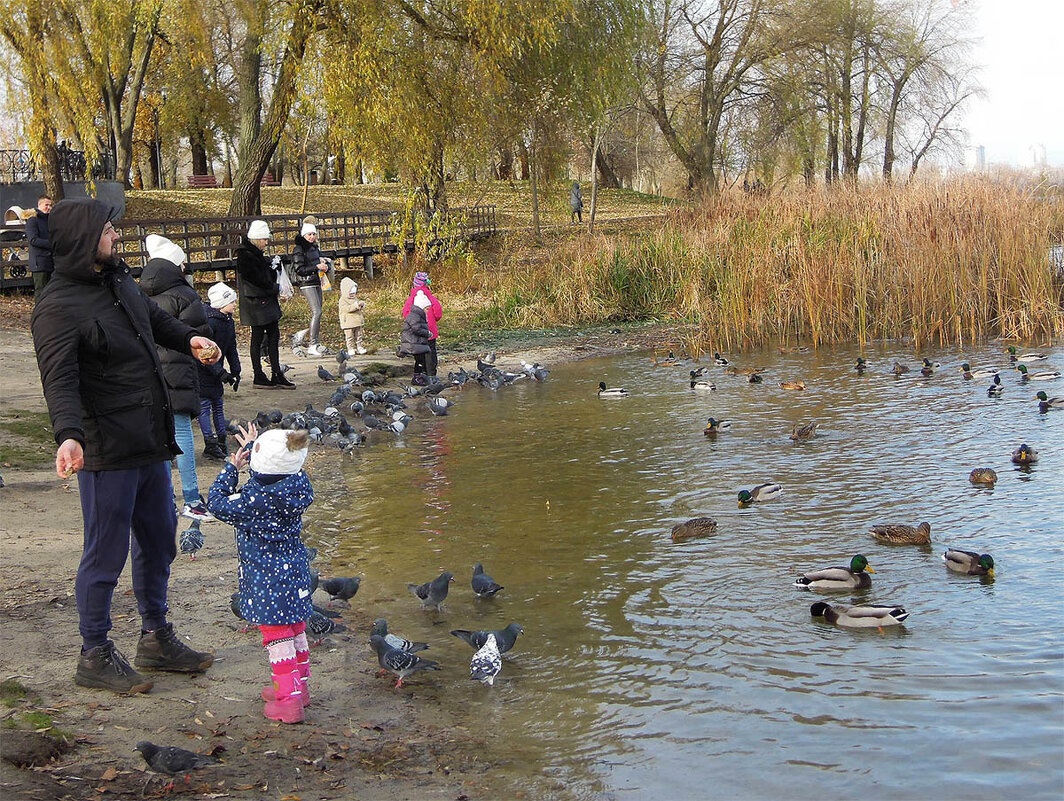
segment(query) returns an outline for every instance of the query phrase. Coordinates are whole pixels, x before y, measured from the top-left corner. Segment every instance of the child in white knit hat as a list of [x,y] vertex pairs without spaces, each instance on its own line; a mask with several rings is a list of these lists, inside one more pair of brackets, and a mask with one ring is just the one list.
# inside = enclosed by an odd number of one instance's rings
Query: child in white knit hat
[[[233,453],[209,491],[208,505],[217,519],[235,526],[239,560],[240,615],[260,628],[270,663],[273,684],[262,691],[265,717],[287,723],[303,722],[304,708],[309,701],[309,645],[306,635],[306,621],[311,612],[311,577],[307,550],[301,539],[302,515],[315,498],[309,478],[302,468],[308,452],[308,432],[276,429],[259,434],[252,423],[236,438],[242,447]],[[251,473],[246,483],[238,490],[239,469],[249,464]]]
[[351,354],[365,355],[369,351],[365,348],[363,335],[365,302],[358,296],[358,285],[352,278],[344,277],[341,281],[338,303],[339,323],[345,337],[345,344],[347,352]]

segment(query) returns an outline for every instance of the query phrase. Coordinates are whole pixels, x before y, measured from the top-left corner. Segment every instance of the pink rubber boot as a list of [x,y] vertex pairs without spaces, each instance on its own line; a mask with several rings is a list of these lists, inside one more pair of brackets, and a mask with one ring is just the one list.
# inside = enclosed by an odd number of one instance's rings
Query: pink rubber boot
[[286,674],[274,674],[273,679],[274,699],[266,701],[264,708],[265,717],[285,723],[301,723],[305,720],[302,696],[302,679],[298,670],[293,670]]
[[[304,707],[310,704],[310,699],[308,681],[311,674],[309,660],[304,662],[297,662],[297,671],[300,676],[302,697],[301,698]],[[268,702],[276,700],[277,694],[274,685],[272,684],[263,688],[261,692],[262,700]]]

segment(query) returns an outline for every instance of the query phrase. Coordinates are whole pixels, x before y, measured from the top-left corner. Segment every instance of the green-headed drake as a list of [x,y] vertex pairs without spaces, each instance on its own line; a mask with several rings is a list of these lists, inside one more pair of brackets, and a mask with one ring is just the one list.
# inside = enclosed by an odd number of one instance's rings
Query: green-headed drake
[[995,563],[992,555],[951,548],[944,552],[942,558],[947,568],[951,571],[969,575],[984,575],[994,578]]
[[1030,373],[1026,365],[1020,364],[1015,368],[1021,375],[1021,381],[1033,380],[1034,381],[1043,381],[1059,379],[1062,375],[1060,371],[1051,370],[1041,371],[1034,373]]
[[738,504],[741,509],[756,502],[761,502],[777,498],[782,494],[782,485],[775,483],[766,483],[755,486],[749,490],[741,490],[738,494]]
[[704,429],[704,434],[707,436],[713,436],[720,432],[729,431],[732,425],[730,421],[720,420],[710,417]]
[[803,589],[812,589],[820,591],[841,591],[859,589],[866,589],[871,586],[871,577],[867,574],[876,572],[868,565],[866,557],[862,554],[857,554],[851,560],[849,567],[833,567],[816,570],[806,573],[795,580],[794,586]]
[[1049,397],[1045,391],[1040,391],[1035,395],[1039,402],[1039,411],[1045,413],[1056,408],[1064,408],[1064,398],[1058,397]]
[[976,378],[988,378],[997,375],[998,371],[994,369],[985,369],[973,370],[968,362],[962,364],[960,370],[965,380],[970,380]]
[[828,622],[839,626],[851,628],[875,628],[880,630],[884,627],[900,625],[910,615],[903,607],[877,606],[834,607],[824,602],[818,602],[811,605],[809,614],[814,617],[822,617]]

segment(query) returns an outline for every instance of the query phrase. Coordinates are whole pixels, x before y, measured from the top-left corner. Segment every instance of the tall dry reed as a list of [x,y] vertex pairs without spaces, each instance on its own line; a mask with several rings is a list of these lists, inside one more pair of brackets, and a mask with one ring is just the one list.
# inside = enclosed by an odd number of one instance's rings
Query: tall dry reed
[[1064,237],[1064,208],[1015,188],[963,179],[949,184],[788,193],[766,198],[730,193],[702,206],[674,211],[658,230],[632,235],[581,237],[560,247],[547,263],[506,268],[489,278],[492,300],[479,322],[506,327],[537,327],[651,319],[684,321],[697,325],[702,345],[734,348],[795,339],[815,343],[911,338],[915,345],[956,343],[994,336],[1039,341],[1064,335],[1062,281],[1050,264],[1049,249]]

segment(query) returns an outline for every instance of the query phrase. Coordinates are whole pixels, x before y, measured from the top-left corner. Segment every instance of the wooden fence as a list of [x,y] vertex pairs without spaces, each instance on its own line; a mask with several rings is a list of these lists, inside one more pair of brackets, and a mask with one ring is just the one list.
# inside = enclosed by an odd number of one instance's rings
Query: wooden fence
[[[252,219],[262,219],[268,221],[272,235],[270,252],[288,258],[305,215],[286,214],[239,218],[198,218],[159,220],[124,219],[114,225],[121,235],[118,246],[119,254],[138,273],[147,261],[143,238],[152,233],[168,237],[185,251],[190,265],[197,271],[219,271],[225,274],[235,271],[235,252]],[[360,266],[370,279],[374,275],[373,258],[375,254],[411,251],[417,246],[413,232],[408,232],[402,243],[398,242],[402,220],[399,212],[378,211],[324,214],[315,214],[322,253],[345,260],[348,268],[355,267],[351,260],[361,260]],[[421,244],[431,249],[445,247],[448,240],[475,241],[498,233],[496,207],[492,205],[449,210],[444,217],[434,219],[433,234],[421,236]],[[0,291],[33,286],[28,271],[28,253],[24,227],[10,226],[0,232]]]

